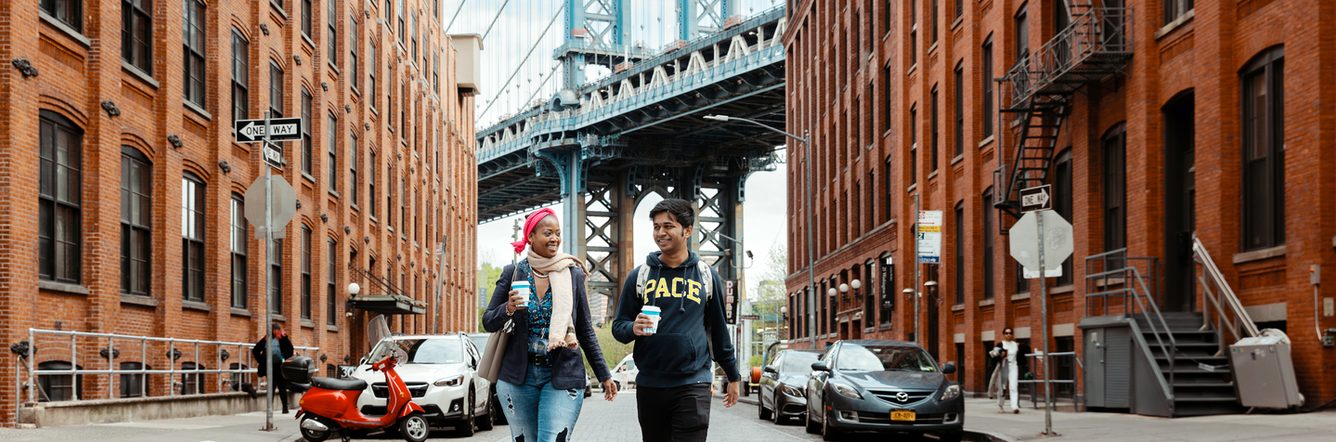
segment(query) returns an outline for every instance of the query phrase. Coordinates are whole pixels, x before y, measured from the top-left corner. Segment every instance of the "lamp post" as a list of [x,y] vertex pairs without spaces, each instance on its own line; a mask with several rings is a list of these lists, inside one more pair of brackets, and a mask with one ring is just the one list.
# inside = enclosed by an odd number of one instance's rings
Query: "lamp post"
[[[755,125],[803,143],[805,168],[804,178],[806,190],[804,197],[804,208],[806,225],[805,232],[807,247],[808,273],[809,280],[808,301],[809,306],[815,306],[815,297],[818,296],[814,276],[814,245],[812,213],[812,176],[810,136],[805,130],[803,136],[799,136],[750,119],[723,115],[712,114],[702,117],[707,120],[722,122],[727,122],[735,120]],[[809,308],[808,316],[809,322],[809,329],[812,333],[812,348],[816,348],[815,328],[816,318],[812,312],[816,309]]]

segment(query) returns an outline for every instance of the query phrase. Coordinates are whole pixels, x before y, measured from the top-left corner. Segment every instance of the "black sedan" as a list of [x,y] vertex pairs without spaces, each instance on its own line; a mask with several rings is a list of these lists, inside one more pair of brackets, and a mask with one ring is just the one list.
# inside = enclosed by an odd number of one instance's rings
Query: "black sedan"
[[806,398],[805,391],[807,378],[811,371],[811,364],[818,360],[820,352],[815,350],[803,350],[789,349],[778,352],[772,363],[763,368],[759,383],[758,414],[760,419],[773,419],[776,424],[781,424],[791,417],[801,418],[806,411]]
[[896,341],[854,340],[835,342],[820,359],[811,365],[812,370],[807,383],[807,411],[806,428],[809,433],[822,433],[824,441],[835,440],[843,432],[934,433],[943,441],[959,441],[962,437],[965,407],[961,389],[957,383],[948,380],[945,375],[955,373],[956,367],[949,362],[940,367],[918,344]]

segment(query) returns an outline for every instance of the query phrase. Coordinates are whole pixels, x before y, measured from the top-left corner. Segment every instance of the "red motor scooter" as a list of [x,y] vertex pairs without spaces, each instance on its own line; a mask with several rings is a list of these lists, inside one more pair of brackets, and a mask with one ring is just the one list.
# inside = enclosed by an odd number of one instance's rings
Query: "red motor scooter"
[[[426,421],[425,411],[414,402],[408,387],[394,370],[402,354],[386,346],[386,354],[369,368],[384,375],[389,397],[386,401],[384,415],[367,415],[357,408],[357,399],[366,389],[366,381],[359,379],[314,378],[315,362],[305,357],[294,357],[283,363],[283,375],[294,390],[306,391],[298,405],[297,421],[301,422],[302,438],[312,442],[320,442],[337,433],[345,442],[354,433],[392,429],[396,426],[407,441],[424,442],[432,430]],[[373,346],[390,333],[383,316],[375,316],[367,327]],[[382,357],[378,353],[370,357]]]
[[309,373],[314,372],[314,362],[305,357],[295,357],[284,363],[285,376],[292,374],[298,376],[304,371],[310,383],[292,382],[294,388],[305,392],[299,403],[299,409],[295,417],[300,423],[300,430],[305,441],[322,442],[337,432],[344,440],[350,439],[350,432],[385,430],[397,427],[407,441],[422,442],[428,438],[430,429],[422,407],[412,401],[408,387],[395,371],[397,360],[393,354],[371,364],[371,370],[383,373],[388,387],[386,414],[380,416],[363,414],[357,407],[358,397],[368,388],[365,380],[310,377]]

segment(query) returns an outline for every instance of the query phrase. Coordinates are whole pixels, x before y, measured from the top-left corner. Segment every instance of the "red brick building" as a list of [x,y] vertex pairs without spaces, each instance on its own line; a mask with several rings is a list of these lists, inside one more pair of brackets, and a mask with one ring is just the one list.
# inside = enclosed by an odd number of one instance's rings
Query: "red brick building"
[[[1336,83],[1320,79],[1331,76],[1336,42],[1322,36],[1336,30],[1336,4],[1314,0],[1195,2],[1182,0],[1068,2],[1004,0],[823,1],[791,0],[787,35],[788,131],[812,134],[811,159],[797,146],[790,150],[790,274],[788,279],[791,338],[821,346],[840,338],[913,338],[913,300],[903,292],[914,287],[914,202],[944,213],[941,265],[921,265],[923,342],[942,360],[960,361],[965,388],[980,394],[985,388],[984,353],[1009,325],[1036,349],[1042,342],[1038,285],[1020,280],[1003,231],[1016,220],[994,205],[1016,199],[1007,193],[1022,137],[1051,142],[1040,177],[1055,188],[1055,210],[1074,225],[1075,251],[1061,278],[1048,278],[1052,350],[1083,352],[1081,319],[1104,308],[1089,300],[1087,257],[1126,247],[1128,256],[1155,257],[1154,276],[1146,275],[1163,312],[1202,311],[1201,289],[1194,284],[1190,237],[1196,232],[1258,325],[1286,330],[1293,341],[1295,370],[1308,407],[1336,398],[1336,349],[1321,346],[1314,328],[1336,327],[1331,310],[1315,318],[1315,289],[1327,303],[1336,293],[1336,153],[1331,134],[1336,128]],[[1082,55],[1045,47],[1093,7],[1126,12],[1104,15],[1084,30],[1125,28],[1125,35],[1104,34],[1102,47],[1117,38],[1123,55],[1104,68],[1112,72],[1075,82],[1061,103],[1057,119],[1026,121],[1026,113],[998,112],[1021,105],[1017,91],[1036,86],[1003,80],[1020,60],[1031,65],[1030,79],[1070,74],[1042,70]],[[808,296],[808,228],[814,233],[816,296]],[[810,215],[803,206],[808,167],[815,187]],[[1310,283],[1310,266],[1323,266],[1318,287]],[[1054,374],[1068,379],[1081,373],[1067,365]],[[843,294],[837,289],[857,279],[861,285]],[[1060,121],[1055,137],[1042,126]]]
[[[29,339],[29,328],[252,343],[263,330],[267,271],[274,276],[276,321],[285,325],[295,345],[319,347],[317,357],[330,367],[361,357],[365,311],[349,307],[347,284],[360,281],[363,295],[401,294],[415,300],[426,313],[397,317],[391,327],[407,332],[473,330],[475,321],[475,183],[473,85],[462,83],[455,68],[477,61],[476,50],[459,52],[444,33],[440,2],[409,0],[374,2],[314,0],[227,1],[104,0],[0,2],[0,166],[0,332],[6,347]],[[259,145],[235,142],[232,120],[263,117],[266,112],[305,119],[302,140],[284,143],[284,167],[272,169],[296,189],[299,208],[272,257],[242,215],[246,190],[264,168]],[[70,353],[69,337],[38,337],[35,363],[40,369],[79,366],[88,369],[221,367],[245,359],[233,348],[230,362],[210,346],[198,357],[190,345],[177,346],[185,354],[168,360],[160,342],[141,352],[137,341],[119,341],[111,356],[98,355],[106,340],[79,339],[77,356]],[[0,364],[0,423],[12,424],[17,395],[14,363]],[[88,399],[118,397],[110,376],[79,378],[77,396]],[[40,381],[52,401],[75,396],[72,376],[55,376]],[[173,381],[197,386],[203,394],[227,391],[219,374]],[[177,388],[164,377],[150,377],[143,389],[152,397]],[[120,396],[143,394],[126,390],[125,381],[146,382],[121,375]],[[442,298],[433,297],[443,280]]]

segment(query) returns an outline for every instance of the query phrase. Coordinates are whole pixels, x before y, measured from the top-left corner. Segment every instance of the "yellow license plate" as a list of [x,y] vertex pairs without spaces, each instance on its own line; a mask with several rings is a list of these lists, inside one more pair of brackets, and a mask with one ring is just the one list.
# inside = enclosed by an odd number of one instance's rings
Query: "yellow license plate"
[[911,422],[916,420],[916,412],[911,410],[895,410],[890,413],[890,419],[893,421],[907,421]]

